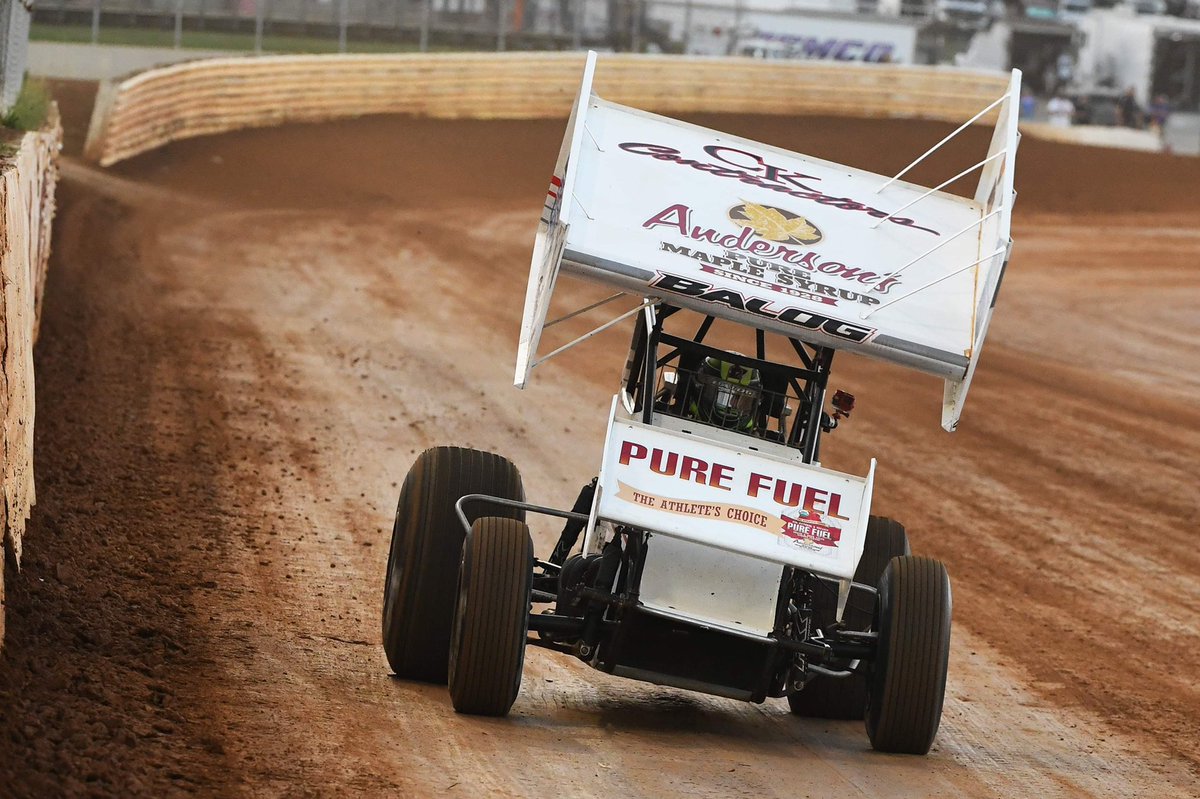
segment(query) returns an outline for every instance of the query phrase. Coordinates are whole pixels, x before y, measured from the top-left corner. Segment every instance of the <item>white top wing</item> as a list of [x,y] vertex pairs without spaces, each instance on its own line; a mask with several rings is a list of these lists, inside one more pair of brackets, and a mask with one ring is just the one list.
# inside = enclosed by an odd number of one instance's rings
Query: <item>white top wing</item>
[[942,426],[953,430],[988,323],[1008,251],[1019,73],[1014,71],[1009,92],[997,102],[999,119],[988,156],[966,173],[983,169],[975,198],[963,198],[617,105],[590,94],[592,59],[566,135],[571,149],[559,167],[539,232],[530,284],[530,295],[543,302],[527,303],[516,380],[523,386],[534,360],[549,293],[560,268],[631,294],[650,297],[820,345],[848,349],[941,376],[948,381]]

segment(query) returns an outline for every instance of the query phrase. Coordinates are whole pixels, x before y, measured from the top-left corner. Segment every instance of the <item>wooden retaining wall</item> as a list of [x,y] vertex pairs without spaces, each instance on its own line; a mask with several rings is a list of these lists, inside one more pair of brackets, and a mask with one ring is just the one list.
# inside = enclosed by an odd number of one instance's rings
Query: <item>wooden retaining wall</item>
[[[3,346],[0,367],[0,453],[2,459],[0,517],[4,543],[19,564],[24,527],[36,498],[33,465],[33,441],[35,410],[33,348],[37,336],[50,247],[51,221],[54,215],[57,160],[63,134],[53,105],[50,119],[44,131],[26,133],[0,157],[0,276],[3,282],[0,304]],[[0,646],[4,641],[3,574],[0,570]]]
[[[433,54],[279,56],[207,59],[157,68],[101,88],[86,146],[86,156],[107,166],[178,139],[254,127],[378,114],[411,114],[440,118],[566,118],[580,79],[584,60],[583,53]],[[713,112],[759,114],[822,114],[844,116],[924,118],[963,122],[1005,91],[1008,75],[950,68],[695,57],[601,54],[594,89],[605,99],[659,113]]]

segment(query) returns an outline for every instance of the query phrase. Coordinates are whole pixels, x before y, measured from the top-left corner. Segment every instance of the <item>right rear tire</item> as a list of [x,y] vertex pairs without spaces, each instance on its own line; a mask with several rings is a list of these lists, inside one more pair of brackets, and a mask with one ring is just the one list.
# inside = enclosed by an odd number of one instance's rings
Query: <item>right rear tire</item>
[[[520,473],[510,461],[498,455],[459,447],[434,447],[420,454],[409,471],[400,494],[388,560],[383,603],[382,633],[385,651],[392,670],[399,677],[444,684],[447,680],[450,639],[462,546],[466,534],[454,508],[458,499],[467,494],[483,494],[521,501],[525,499]],[[464,506],[469,523],[482,516],[501,517],[523,521],[525,511],[476,501]]]
[[952,604],[949,577],[944,564],[931,558],[910,556],[893,559],[881,578],[877,600],[877,625],[879,634],[868,683],[866,726],[873,749],[889,753],[927,754],[939,727],[943,705],[949,658]]
[[[824,676],[813,677],[800,692],[787,695],[792,713],[805,717],[850,720],[861,720],[865,718],[867,693],[866,676],[859,674],[841,678]],[[856,569],[853,581],[875,587],[892,557],[910,555],[911,551],[904,526],[890,517],[870,516],[868,524],[863,554]],[[865,631],[871,626],[874,615],[875,596],[868,591],[852,588],[843,617],[847,629]],[[831,590],[819,590],[814,597],[814,627],[823,628],[834,621],[836,613],[836,593]]]

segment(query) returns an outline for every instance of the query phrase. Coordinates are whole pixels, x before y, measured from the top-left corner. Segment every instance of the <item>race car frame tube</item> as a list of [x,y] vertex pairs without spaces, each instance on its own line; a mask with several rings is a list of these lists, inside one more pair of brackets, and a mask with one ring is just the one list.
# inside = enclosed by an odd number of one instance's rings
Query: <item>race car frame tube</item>
[[[679,311],[678,307],[662,304],[653,308],[646,308],[646,324],[635,324],[630,361],[626,373],[636,383],[623,387],[630,391],[641,414],[643,424],[652,424],[654,408],[653,396],[657,370],[677,355],[682,346],[703,350],[708,354],[753,368],[786,372],[790,378],[804,382],[801,394],[808,405],[808,414],[802,426],[796,423],[788,437],[788,445],[799,445],[803,461],[810,464],[818,460],[821,429],[821,418],[834,352],[832,348],[811,345],[814,354],[808,354],[803,343],[795,339],[788,339],[805,365],[803,369],[768,362],[765,358],[765,332],[756,328],[756,342],[759,358],[753,359],[703,345],[704,340],[715,318],[707,315],[691,340],[664,333],[664,321]],[[671,351],[660,357],[658,348],[663,344],[672,347]]]
[[[625,629],[622,617],[629,611],[652,616],[656,611],[641,606],[639,601],[640,581],[645,559],[645,539],[649,532],[621,526],[618,537],[606,545],[604,556],[609,576],[596,581],[600,585],[614,585],[615,590],[584,586],[579,593],[592,604],[593,610],[581,617],[529,612],[528,629],[539,636],[528,640],[529,644],[570,654],[590,662],[600,642],[606,641],[604,662],[591,664],[610,673],[618,667]],[[856,661],[873,659],[876,635],[869,632],[836,630],[819,640],[796,640],[783,635],[783,621],[781,616],[778,630],[767,639],[747,633],[742,637],[778,654],[796,653],[820,663],[827,660]],[[468,503],[486,503],[579,522],[587,522],[586,514],[482,494],[467,494],[455,502],[455,513],[468,533],[471,525],[463,507]],[[529,566],[540,568],[542,573],[535,576],[534,603],[549,603],[557,600],[559,565],[536,558]],[[745,697],[751,701],[760,701],[767,696],[776,674],[785,664],[774,655],[766,665],[761,685]],[[719,686],[695,684],[692,688],[724,695]],[[851,670],[821,670],[831,676],[850,676]],[[617,612],[615,618],[603,612],[605,607]],[[790,580],[782,580],[781,593],[790,585]],[[707,629],[706,625],[693,621],[695,629]],[[781,596],[780,609],[788,607],[785,598]],[[676,624],[687,620],[672,619]]]

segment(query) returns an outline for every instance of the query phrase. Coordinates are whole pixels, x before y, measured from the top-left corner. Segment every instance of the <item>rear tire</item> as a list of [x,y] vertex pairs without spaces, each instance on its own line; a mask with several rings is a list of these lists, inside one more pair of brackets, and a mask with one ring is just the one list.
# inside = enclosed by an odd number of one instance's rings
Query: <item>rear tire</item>
[[[449,646],[459,565],[465,533],[454,507],[460,496],[477,493],[524,501],[524,494],[520,474],[511,461],[491,453],[455,447],[435,447],[420,454],[407,475],[400,494],[385,578],[382,626],[384,647],[390,667],[398,677],[445,684],[447,680]],[[487,515],[524,520],[524,511],[478,502],[465,505],[468,521]]]
[[449,661],[449,692],[455,710],[461,713],[491,716],[506,716],[516,698],[521,682],[530,608],[533,547],[528,528],[523,522],[504,518],[489,517],[476,520],[464,543]]
[[[829,719],[860,720],[865,719],[867,688],[865,675],[855,674],[844,678],[817,676],[811,679],[800,692],[788,694],[790,710],[800,716]],[[904,526],[889,517],[871,516],[868,523],[863,554],[856,569],[853,581],[875,587],[892,557],[910,555],[911,551]],[[853,630],[867,630],[873,622],[875,598],[868,590],[852,589],[843,617],[846,628]],[[836,593],[831,590],[819,590],[814,597],[814,626],[824,628],[833,622],[836,616]]]
[[952,612],[951,588],[947,571],[942,563],[931,558],[910,556],[894,558],[881,577],[877,602],[879,639],[868,682],[866,726],[873,749],[892,753],[927,754],[940,724],[947,676]]

